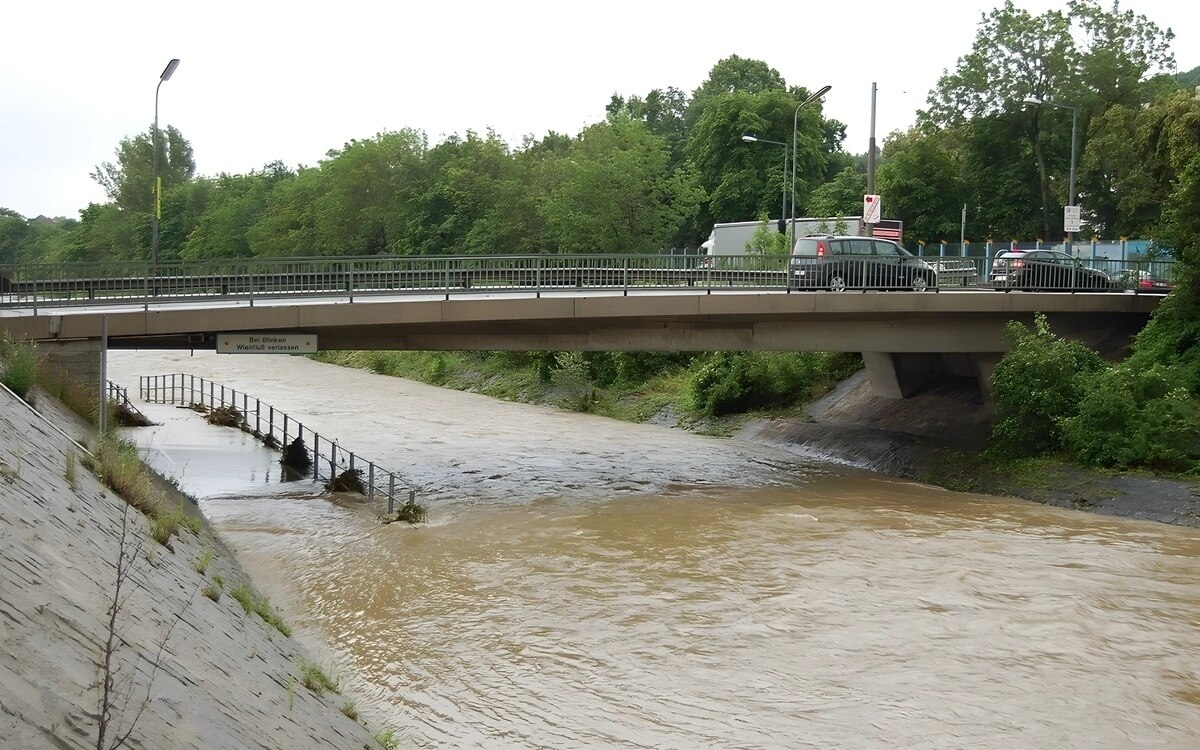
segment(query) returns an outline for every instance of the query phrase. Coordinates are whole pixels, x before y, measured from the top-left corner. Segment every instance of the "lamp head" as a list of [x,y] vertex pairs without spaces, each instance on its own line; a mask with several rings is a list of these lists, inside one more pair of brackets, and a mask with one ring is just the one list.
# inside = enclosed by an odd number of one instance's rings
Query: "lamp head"
[[171,59],[160,76],[160,81],[165,81],[169,80],[175,71],[179,64],[180,60],[177,58],[175,59]]
[[802,104],[802,106],[817,100],[822,97],[832,89],[831,85],[826,85],[809,96]]
[[760,139],[752,135],[748,134],[743,134],[740,139],[744,142],[751,143],[756,142]]
[[1028,97],[1023,100],[1024,105],[1025,104],[1039,105],[1043,104],[1043,100],[1038,98],[1032,97]]

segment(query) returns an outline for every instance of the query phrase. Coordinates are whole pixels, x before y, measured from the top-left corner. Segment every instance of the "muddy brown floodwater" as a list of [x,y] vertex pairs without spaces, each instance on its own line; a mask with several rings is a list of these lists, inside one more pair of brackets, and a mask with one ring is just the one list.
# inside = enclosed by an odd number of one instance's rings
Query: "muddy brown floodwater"
[[112,352],[109,377],[135,390],[138,375],[181,372],[203,375],[263,398],[348,448],[404,473],[431,511],[428,525],[379,524],[361,500],[328,497],[310,482],[281,482],[275,455],[233,429],[212,427],[187,410],[148,405],[149,415],[165,424],[134,433],[148,458],[191,491],[252,574],[375,720],[394,728],[401,747],[572,748],[1200,748],[1200,530],[1071,512],[1002,498],[961,494],[802,459],[777,449],[495,400],[295,358],[152,352]]

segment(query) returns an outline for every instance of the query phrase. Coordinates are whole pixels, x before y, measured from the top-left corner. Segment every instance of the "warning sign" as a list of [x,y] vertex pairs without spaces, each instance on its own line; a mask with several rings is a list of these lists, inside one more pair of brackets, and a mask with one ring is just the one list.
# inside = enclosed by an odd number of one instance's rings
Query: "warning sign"
[[879,195],[864,195],[863,214],[863,223],[874,224],[879,223],[881,216],[881,203]]
[[287,334],[263,332],[244,334],[220,334],[217,338],[217,353],[284,354],[308,354],[317,352],[317,337],[313,334]]

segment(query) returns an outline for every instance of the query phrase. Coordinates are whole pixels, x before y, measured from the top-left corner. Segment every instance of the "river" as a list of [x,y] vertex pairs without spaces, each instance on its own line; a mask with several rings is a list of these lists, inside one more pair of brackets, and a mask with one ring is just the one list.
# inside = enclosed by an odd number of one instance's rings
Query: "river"
[[259,397],[362,455],[404,474],[431,512],[427,525],[378,524],[375,510],[354,499],[330,498],[309,482],[282,482],[275,454],[236,430],[207,425],[193,412],[164,405],[144,408],[161,425],[132,432],[149,460],[189,490],[250,573],[371,718],[394,729],[401,748],[1192,748],[1200,746],[1200,530],[1053,509],[1017,500],[956,493],[802,458],[779,449],[485,398],[293,357],[111,351],[108,376],[135,391],[139,375],[181,372],[204,375]]

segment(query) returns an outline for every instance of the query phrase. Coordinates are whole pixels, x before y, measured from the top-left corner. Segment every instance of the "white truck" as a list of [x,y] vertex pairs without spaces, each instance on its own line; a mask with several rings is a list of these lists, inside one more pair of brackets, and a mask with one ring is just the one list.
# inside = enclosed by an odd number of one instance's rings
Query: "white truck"
[[[770,232],[778,232],[779,220],[716,223],[710,235],[701,247],[709,256],[726,255],[743,255],[756,232],[765,225]],[[860,235],[862,226],[861,217],[853,217],[795,218],[795,238],[816,234],[831,234]],[[895,220],[883,220],[876,225],[875,236],[902,242],[902,222]]]

